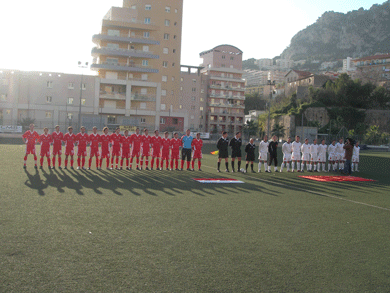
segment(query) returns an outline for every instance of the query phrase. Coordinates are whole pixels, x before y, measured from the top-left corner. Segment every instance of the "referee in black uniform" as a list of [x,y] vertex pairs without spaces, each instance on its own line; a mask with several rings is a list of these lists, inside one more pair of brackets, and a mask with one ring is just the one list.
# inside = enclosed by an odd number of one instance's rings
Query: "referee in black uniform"
[[227,137],[227,132],[225,131],[223,132],[222,133],[222,137],[218,140],[217,144],[217,148],[219,152],[218,157],[218,163],[217,172],[220,172],[220,168],[221,160],[224,159],[225,159],[226,170],[224,171],[229,172],[228,165],[228,149],[229,141]]
[[237,132],[235,137],[234,138],[230,140],[229,146],[232,148],[231,163],[232,168],[232,172],[235,172],[234,164],[235,160],[236,157],[238,161],[238,172],[240,172],[241,162],[241,156],[242,158],[241,150],[242,142],[241,137],[241,133],[239,132]]
[[278,164],[277,157],[277,149],[278,145],[277,136],[273,136],[271,141],[269,144],[268,149],[270,154],[268,168],[268,172],[271,172],[271,165],[274,160],[274,168],[275,172],[278,172],[277,168]]
[[253,164],[255,160],[255,149],[256,147],[254,143],[254,139],[252,137],[248,143],[245,148],[246,156],[246,165],[245,172],[247,172],[249,162],[250,164],[251,162],[251,169],[252,173],[256,173],[253,168]]

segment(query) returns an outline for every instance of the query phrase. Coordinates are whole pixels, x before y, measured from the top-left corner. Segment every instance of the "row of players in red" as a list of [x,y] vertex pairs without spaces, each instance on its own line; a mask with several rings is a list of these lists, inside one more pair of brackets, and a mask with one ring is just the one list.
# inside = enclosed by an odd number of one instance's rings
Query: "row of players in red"
[[[103,135],[97,134],[97,128],[93,127],[93,133],[89,135],[85,132],[85,127],[81,127],[81,132],[75,135],[72,127],[68,127],[68,132],[64,135],[59,130],[59,126],[54,127],[56,131],[49,135],[47,127],[44,130],[44,134],[40,135],[34,130],[34,125],[30,124],[30,130],[24,133],[23,138],[26,145],[26,153],[24,159],[24,167],[26,169],[27,157],[30,153],[34,156],[35,164],[35,168],[37,168],[37,160],[35,148],[37,140],[41,146],[40,157],[40,168],[43,168],[44,157],[46,156],[49,168],[55,168],[56,156],[58,156],[58,160],[59,168],[61,168],[62,142],[65,141],[65,169],[68,165],[68,157],[70,157],[70,165],[73,170],[74,147],[77,143],[78,169],[85,169],[85,158],[87,155],[87,147],[88,143],[90,147],[89,160],[89,170],[91,168],[92,160],[95,156],[97,170],[102,168],[103,159],[106,159],[106,165],[108,170],[111,156],[111,169],[114,169],[114,158],[116,164],[115,169],[123,169],[124,160],[126,160],[126,169],[131,170],[134,156],[136,158],[137,170],[142,170],[145,157],[146,170],[149,170],[149,157],[152,156],[151,165],[152,170],[156,160],[156,170],[163,169],[164,159],[166,163],[166,169],[169,170],[169,162],[172,171],[175,162],[175,169],[178,170],[178,165],[180,149],[183,147],[183,137],[179,138],[176,132],[173,139],[168,138],[169,133],[165,131],[164,138],[160,137],[157,129],[154,136],[149,136],[146,128],[143,135],[139,135],[139,129],[137,128],[136,133],[129,136],[127,130],[121,136],[119,127],[113,134],[109,135],[107,126],[103,130]],[[192,170],[194,170],[195,159],[198,159],[198,169],[201,170],[201,163],[203,142],[200,138],[200,133],[195,140],[190,135],[190,131],[187,130],[186,136],[192,140]],[[51,155],[50,148],[53,144],[53,155],[52,162],[53,166],[50,165],[50,157]],[[183,169],[185,158],[187,156],[182,155],[181,170]],[[187,158],[187,170],[190,170],[190,162],[191,158]],[[119,168],[119,157],[121,157],[121,163]]]

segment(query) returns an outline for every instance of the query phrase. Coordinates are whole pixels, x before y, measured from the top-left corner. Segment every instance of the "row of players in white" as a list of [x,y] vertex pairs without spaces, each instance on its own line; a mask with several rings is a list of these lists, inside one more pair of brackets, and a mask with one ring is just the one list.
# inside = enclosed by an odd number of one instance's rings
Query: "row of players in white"
[[[290,163],[292,163],[292,172],[294,172],[294,163],[296,162],[298,172],[303,172],[305,163],[306,163],[307,171],[321,171],[321,165],[323,172],[337,171],[337,165],[339,166],[339,170],[344,170],[345,154],[343,139],[341,139],[337,144],[335,140],[329,146],[325,144],[325,140],[322,140],[322,144],[317,144],[317,140],[313,140],[313,144],[309,144],[306,138],[304,144],[299,142],[300,139],[298,135],[295,141],[291,143],[291,137],[282,145],[283,158],[283,162],[281,166],[281,173],[284,167],[287,167],[287,172],[290,172]],[[268,166],[268,147],[269,143],[266,136],[263,141],[260,142],[259,147],[259,159],[258,172],[261,172],[261,164],[263,163],[266,172],[271,172],[270,166]],[[358,171],[359,158],[360,148],[358,143],[356,143],[353,150],[353,154],[352,159],[353,167],[357,173]],[[326,153],[328,153],[328,170],[326,170]],[[275,172],[278,171],[276,165]]]

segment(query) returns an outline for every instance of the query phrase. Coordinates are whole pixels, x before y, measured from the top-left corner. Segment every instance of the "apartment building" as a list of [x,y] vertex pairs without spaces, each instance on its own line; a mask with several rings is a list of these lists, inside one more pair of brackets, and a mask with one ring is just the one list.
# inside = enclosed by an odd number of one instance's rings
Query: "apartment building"
[[274,64],[274,63],[273,59],[267,58],[263,58],[261,59],[255,60],[255,64],[258,65],[260,70],[267,70],[272,68]]
[[179,100],[180,92],[180,65],[182,22],[183,0],[158,1],[124,0],[123,7],[112,7],[103,19],[100,33],[93,36],[93,41],[97,46],[91,50],[94,59],[91,69],[97,71],[99,79],[96,86],[100,91],[98,99],[102,114],[111,116],[111,124],[126,125],[147,126],[155,128],[165,128],[168,121],[172,122],[175,129],[182,131],[188,124],[188,115],[180,106]]
[[[95,76],[69,74],[50,72],[31,72],[12,70],[0,70],[0,124],[5,125],[19,125],[22,120],[27,118],[34,119],[37,127],[40,128],[48,127],[53,129],[56,124],[60,125],[62,131],[66,130],[67,126],[71,125],[76,126],[80,125],[79,120],[79,113],[83,114],[81,118],[92,117],[100,111],[98,100],[95,99],[95,88],[98,82]],[[102,124],[107,122],[107,117],[100,117]]]
[[268,76],[268,72],[266,71],[255,70],[249,69],[244,69],[244,73],[242,77],[246,82],[246,87],[250,87],[257,86],[261,85],[266,84]]
[[352,60],[352,63],[356,70],[352,76],[360,79],[364,82],[370,82],[390,89],[390,54],[377,54],[379,55],[368,56],[361,58]]
[[227,131],[231,134],[242,130],[244,120],[245,84],[245,80],[241,78],[244,72],[242,69],[242,56],[243,52],[239,49],[230,45],[221,45],[200,53],[200,56],[203,60],[202,67],[204,67],[201,72],[205,77],[205,81],[207,85],[207,92],[206,127],[206,132],[214,132]]

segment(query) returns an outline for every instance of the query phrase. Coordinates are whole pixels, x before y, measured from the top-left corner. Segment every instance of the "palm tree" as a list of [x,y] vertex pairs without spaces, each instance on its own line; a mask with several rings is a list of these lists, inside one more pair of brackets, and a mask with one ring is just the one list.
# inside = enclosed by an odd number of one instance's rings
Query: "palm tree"
[[271,132],[272,136],[276,135],[279,141],[279,138],[285,136],[285,130],[284,126],[279,124],[280,123],[275,123]]

